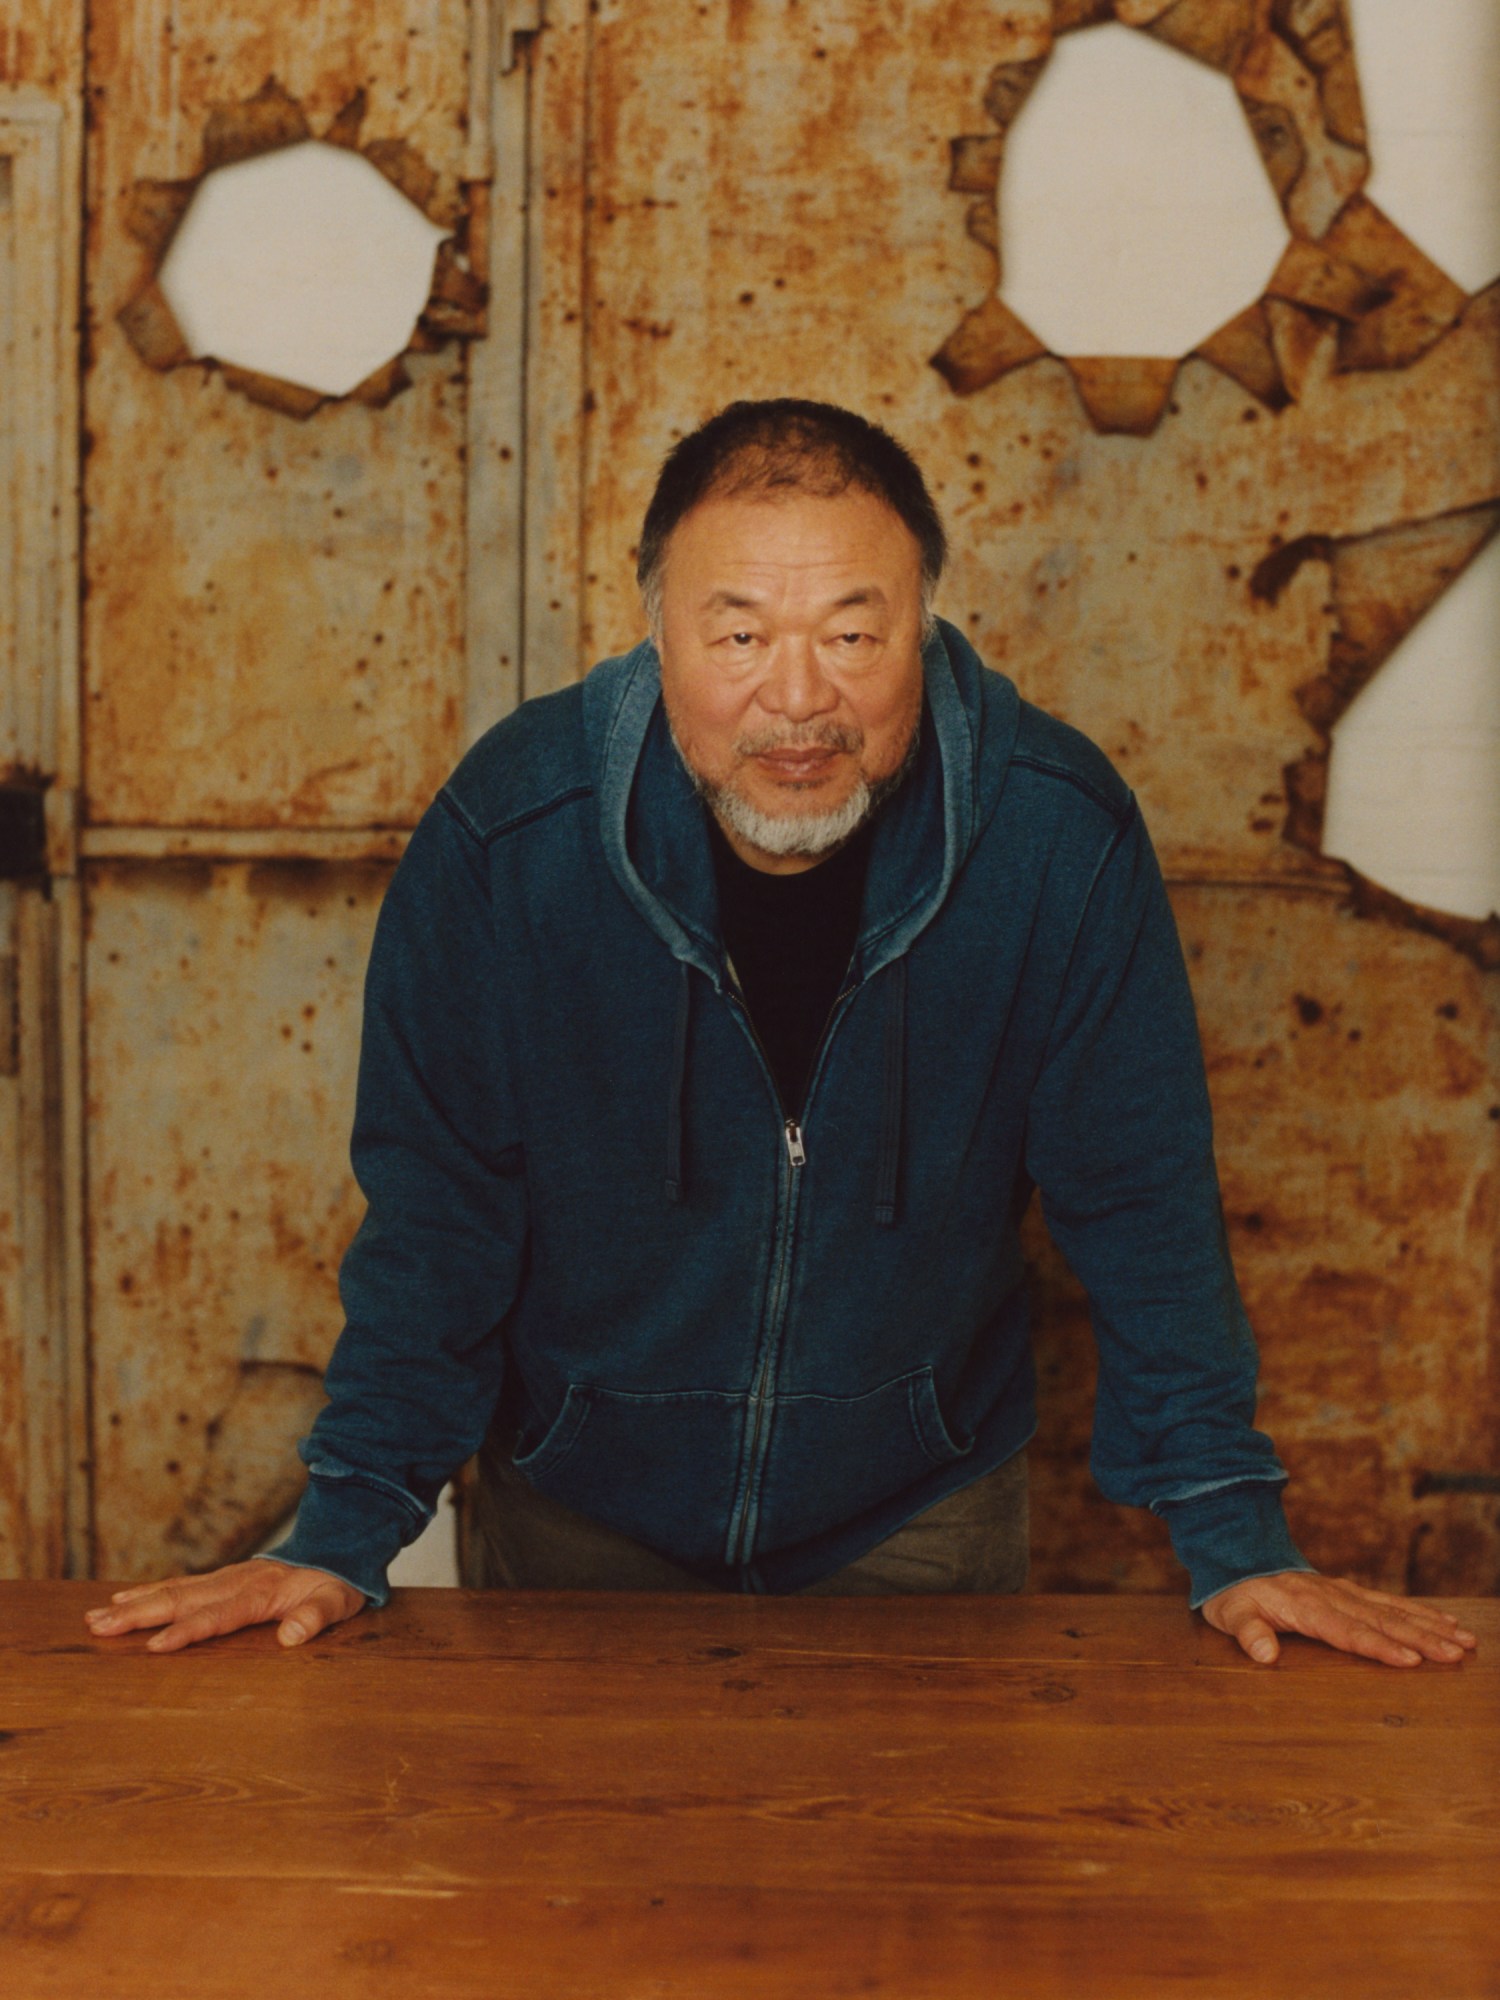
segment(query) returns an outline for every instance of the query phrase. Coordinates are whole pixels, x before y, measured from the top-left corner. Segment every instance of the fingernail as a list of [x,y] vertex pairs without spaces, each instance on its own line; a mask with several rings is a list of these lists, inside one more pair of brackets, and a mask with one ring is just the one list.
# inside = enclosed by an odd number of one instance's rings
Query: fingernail
[[1399,1649],[1401,1659],[1407,1662],[1414,1663],[1420,1659],[1421,1655],[1413,1649],[1403,1647]]
[[1254,1643],[1252,1647],[1253,1657],[1263,1662],[1268,1662],[1275,1657],[1275,1645],[1268,1639],[1263,1639]]
[[306,1635],[303,1628],[295,1624],[287,1624],[282,1629],[281,1636],[284,1644],[294,1645],[303,1641]]

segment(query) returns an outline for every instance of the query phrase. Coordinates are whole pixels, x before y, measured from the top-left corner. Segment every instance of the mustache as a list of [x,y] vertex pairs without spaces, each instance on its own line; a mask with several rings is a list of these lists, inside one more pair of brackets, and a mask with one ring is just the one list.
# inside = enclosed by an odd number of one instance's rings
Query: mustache
[[864,733],[859,729],[830,722],[789,730],[770,729],[738,738],[734,745],[735,754],[742,758],[796,750],[824,749],[857,755],[864,747]]

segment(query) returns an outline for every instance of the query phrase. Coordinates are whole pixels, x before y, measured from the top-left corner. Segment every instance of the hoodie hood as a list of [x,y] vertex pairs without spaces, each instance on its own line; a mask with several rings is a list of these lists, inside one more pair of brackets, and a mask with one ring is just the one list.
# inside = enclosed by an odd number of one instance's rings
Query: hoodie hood
[[[987,670],[958,629],[941,619],[923,650],[924,698],[919,753],[903,785],[880,810],[873,838],[855,961],[856,978],[867,980],[902,955],[937,913],[1001,795],[1018,726],[1020,705],[1013,683]],[[628,900],[678,960],[697,967],[721,991],[727,977],[718,935],[713,874],[703,807],[671,739],[661,697],[660,662],[654,643],[648,642],[595,668],[584,684],[584,727],[599,804],[601,838],[608,865]]]

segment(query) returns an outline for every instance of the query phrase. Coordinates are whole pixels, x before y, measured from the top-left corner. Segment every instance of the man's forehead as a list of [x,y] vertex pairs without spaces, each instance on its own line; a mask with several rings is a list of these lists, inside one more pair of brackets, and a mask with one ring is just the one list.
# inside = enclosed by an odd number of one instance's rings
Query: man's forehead
[[[701,608],[710,611],[722,609],[758,609],[782,593],[773,584],[757,589],[752,577],[732,584],[720,584],[708,590],[701,600]],[[836,610],[868,605],[878,608],[889,606],[889,595],[875,582],[864,582],[839,592],[828,601],[827,609]]]

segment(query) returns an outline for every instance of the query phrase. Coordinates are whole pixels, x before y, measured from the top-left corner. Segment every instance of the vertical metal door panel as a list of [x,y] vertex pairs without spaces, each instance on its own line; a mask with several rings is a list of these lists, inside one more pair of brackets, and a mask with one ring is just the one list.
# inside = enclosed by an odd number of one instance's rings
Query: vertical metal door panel
[[[110,409],[109,436],[91,456],[90,604],[85,763],[89,820],[95,823],[237,827],[411,825],[454,763],[463,726],[462,403],[442,356],[412,364],[419,382],[384,411],[350,405],[321,412],[309,428],[229,394],[218,377],[150,377],[129,352],[114,358],[140,380],[113,383],[102,358],[90,391],[95,422]],[[130,405],[144,399],[161,407],[130,422]]]
[[347,1166],[362,983],[373,919],[389,870],[372,865],[178,863],[153,868],[101,863],[89,867],[90,1264],[97,1441],[96,1501],[99,1573],[126,1576],[226,1559],[253,1546],[295,1499],[303,1478],[293,1445],[321,1403],[320,1373],[340,1325],[336,1267],[361,1209]]
[[[467,247],[482,264],[494,109],[513,111],[516,87],[491,89],[489,10],[457,0],[419,6],[177,7],[111,0],[90,18],[90,365],[86,379],[88,607],[85,677],[88,891],[89,1272],[96,1441],[97,1569],[119,1577],[212,1566],[253,1549],[296,1502],[304,1477],[293,1446],[322,1402],[321,1370],[341,1323],[335,1273],[361,1208],[347,1160],[364,960],[390,861],[473,733],[515,697],[518,576],[468,589],[467,506],[508,508],[479,538],[490,570],[518,565],[513,466],[521,440],[476,435],[463,348],[407,356],[412,385],[383,407],[327,402],[303,422],[234,394],[216,368],[151,371],[127,342],[114,316],[146,277],[152,256],[126,227],[138,182],[182,182],[199,173],[208,123],[274,82],[300,104],[315,138],[363,95],[361,139],[403,142],[436,176],[436,205],[449,217],[471,208],[481,229]],[[513,339],[483,364],[480,411],[513,413],[520,347]],[[519,187],[495,246],[515,287]],[[496,455],[470,487],[468,452],[489,444]],[[517,147],[509,130],[499,156],[515,178]]]
[[87,1562],[87,1418],[76,1135],[81,1069],[71,822],[77,775],[77,346],[83,20],[81,6],[19,0],[0,27],[0,779],[42,793],[50,886],[35,872],[4,888],[0,903],[0,1425],[0,1575],[77,1574]]
[[371,10],[353,3],[229,12],[200,0],[163,20],[156,7],[115,0],[93,14],[90,268],[94,357],[87,385],[89,628],[86,660],[88,817],[133,825],[316,826],[411,824],[451,766],[464,731],[464,505],[462,361],[451,347],[410,361],[414,384],[384,409],[327,405],[304,425],[229,392],[218,372],[151,373],[129,346],[113,315],[141,283],[147,255],[124,229],[125,206],[138,179],[183,179],[199,171],[201,134],[214,107],[247,99],[270,73],[303,104],[315,137],[362,88],[369,99],[363,136],[404,138],[452,189],[464,165],[469,10],[462,2]]

